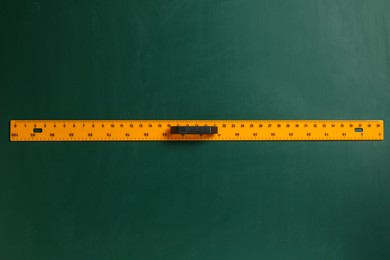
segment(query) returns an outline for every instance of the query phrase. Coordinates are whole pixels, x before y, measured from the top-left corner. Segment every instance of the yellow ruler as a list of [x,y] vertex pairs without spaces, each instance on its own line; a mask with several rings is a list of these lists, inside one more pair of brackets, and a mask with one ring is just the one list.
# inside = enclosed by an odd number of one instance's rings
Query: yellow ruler
[[10,120],[10,141],[17,141],[290,141],[303,140],[308,141],[343,140],[347,141],[370,140],[384,140],[384,120]]

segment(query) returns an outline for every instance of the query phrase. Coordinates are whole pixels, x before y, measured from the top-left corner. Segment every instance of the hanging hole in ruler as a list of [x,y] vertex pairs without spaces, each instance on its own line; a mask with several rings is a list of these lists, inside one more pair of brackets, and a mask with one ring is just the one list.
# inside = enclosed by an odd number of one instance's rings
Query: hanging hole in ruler
[[33,131],[35,133],[42,133],[42,128],[34,128]]
[[359,133],[363,132],[363,128],[356,128],[354,129],[356,133]]

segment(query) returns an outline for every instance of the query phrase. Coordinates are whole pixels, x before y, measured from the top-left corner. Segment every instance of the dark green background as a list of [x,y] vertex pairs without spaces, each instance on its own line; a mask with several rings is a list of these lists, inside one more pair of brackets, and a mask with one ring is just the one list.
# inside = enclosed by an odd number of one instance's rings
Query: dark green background
[[56,1],[3,0],[0,11],[1,30],[0,51],[1,172],[0,177],[0,259],[317,259],[390,259],[390,142],[336,142],[136,143],[9,143],[9,119],[377,119],[390,120],[390,2],[386,0],[346,0],[340,1],[310,0],[283,1],[269,0],[175,0],[165,1],[137,0]]

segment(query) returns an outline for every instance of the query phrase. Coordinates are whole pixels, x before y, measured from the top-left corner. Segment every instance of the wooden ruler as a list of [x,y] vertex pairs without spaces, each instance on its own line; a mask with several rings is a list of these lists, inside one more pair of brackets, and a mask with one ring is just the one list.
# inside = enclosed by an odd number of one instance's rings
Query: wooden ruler
[[310,141],[326,141],[343,140],[347,141],[370,140],[384,140],[384,124],[383,120],[10,120],[10,141],[17,141],[295,141],[299,140]]

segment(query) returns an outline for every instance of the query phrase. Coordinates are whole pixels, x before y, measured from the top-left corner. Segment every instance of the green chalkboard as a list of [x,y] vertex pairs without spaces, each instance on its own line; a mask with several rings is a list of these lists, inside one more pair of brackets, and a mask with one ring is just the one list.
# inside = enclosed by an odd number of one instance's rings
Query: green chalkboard
[[70,0],[60,1],[38,0],[3,0],[0,12],[0,124],[0,259],[62,259],[192,259],[311,259],[390,259],[390,144],[388,140],[381,142],[312,142],[130,143],[9,143],[9,120],[14,119],[375,119],[390,121],[390,2],[386,0],[353,0],[334,1],[312,0],[281,1],[275,0],[172,0],[166,1],[134,0]]

